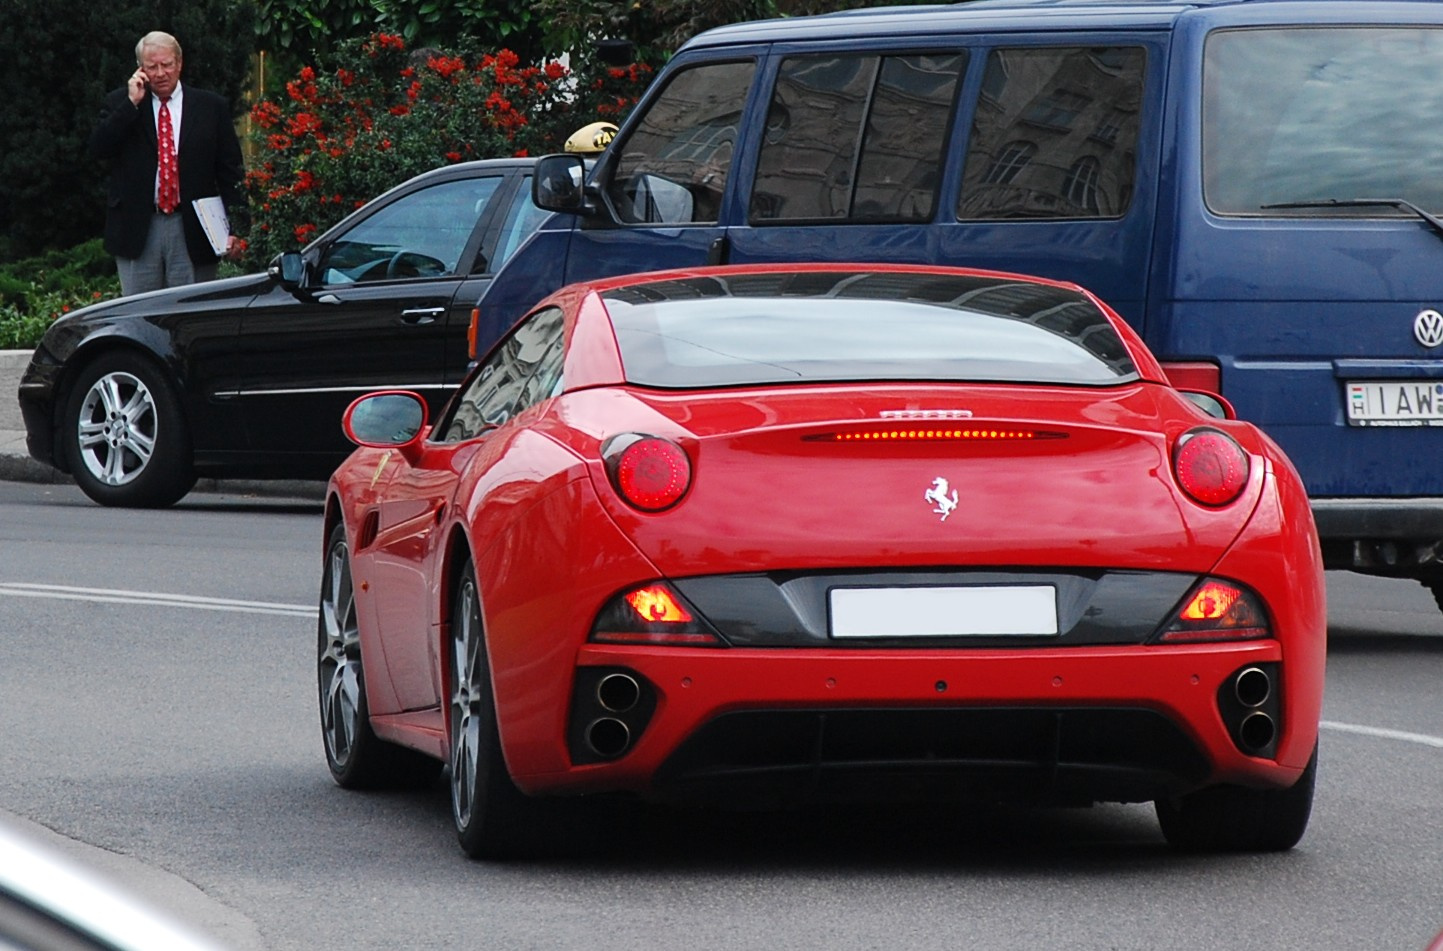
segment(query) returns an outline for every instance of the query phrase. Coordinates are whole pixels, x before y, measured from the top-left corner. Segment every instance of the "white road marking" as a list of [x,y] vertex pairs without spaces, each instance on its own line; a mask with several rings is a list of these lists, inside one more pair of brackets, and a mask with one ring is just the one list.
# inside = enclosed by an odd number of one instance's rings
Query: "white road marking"
[[231,612],[313,617],[318,609],[313,605],[295,605],[281,603],[198,597],[165,593],[21,583],[0,583],[0,595],[86,601],[86,602],[165,606]]
[[1443,749],[1443,737],[1434,736],[1390,729],[1372,727],[1326,720],[1321,722],[1320,726],[1325,729],[1377,738],[1397,740]]
[[[317,610],[315,606],[201,597],[153,592],[20,583],[0,583],[0,596],[34,597],[94,602],[178,607],[221,611],[309,617],[314,616]],[[1319,723],[1322,729],[1382,739],[1396,740],[1443,749],[1443,737],[1397,730],[1324,720]]]

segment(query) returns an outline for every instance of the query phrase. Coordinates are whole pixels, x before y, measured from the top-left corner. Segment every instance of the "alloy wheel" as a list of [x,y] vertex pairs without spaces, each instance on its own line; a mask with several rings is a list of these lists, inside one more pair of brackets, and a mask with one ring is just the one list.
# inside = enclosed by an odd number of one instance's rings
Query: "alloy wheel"
[[346,543],[342,540],[332,545],[328,554],[327,583],[322,593],[320,608],[322,631],[322,648],[320,662],[322,731],[330,758],[337,766],[344,767],[352,753],[360,726],[361,710],[361,687],[359,632]]
[[144,471],[155,449],[159,416],[153,394],[142,380],[127,372],[115,371],[97,378],[84,397],[77,421],[79,454],[84,465],[95,478],[106,485],[119,486],[133,481]]

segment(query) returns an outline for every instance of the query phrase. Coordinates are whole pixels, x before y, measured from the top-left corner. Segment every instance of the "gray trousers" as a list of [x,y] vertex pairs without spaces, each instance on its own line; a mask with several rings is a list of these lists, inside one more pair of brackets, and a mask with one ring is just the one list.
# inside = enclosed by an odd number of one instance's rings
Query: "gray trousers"
[[157,212],[152,217],[145,247],[138,258],[115,258],[123,296],[164,288],[215,280],[219,264],[196,265],[191,261],[186,246],[181,212],[165,215]]

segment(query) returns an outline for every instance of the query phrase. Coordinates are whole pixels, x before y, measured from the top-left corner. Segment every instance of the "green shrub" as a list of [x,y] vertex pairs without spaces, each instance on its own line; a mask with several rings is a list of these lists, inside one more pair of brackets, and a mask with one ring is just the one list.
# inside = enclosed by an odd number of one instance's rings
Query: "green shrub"
[[0,349],[30,349],[36,346],[50,324],[62,314],[101,300],[119,296],[120,289],[113,259],[105,253],[99,238],[64,251],[52,251],[0,267]]
[[29,350],[36,346],[51,322],[51,318],[22,312],[7,304],[0,304],[0,350]]

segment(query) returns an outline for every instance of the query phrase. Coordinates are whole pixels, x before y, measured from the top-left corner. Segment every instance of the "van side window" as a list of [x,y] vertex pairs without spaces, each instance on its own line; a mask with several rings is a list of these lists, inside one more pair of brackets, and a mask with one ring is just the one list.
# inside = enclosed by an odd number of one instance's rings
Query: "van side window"
[[1132,197],[1146,60],[1144,49],[1133,47],[1101,48],[1016,48],[995,50],[989,54],[964,166],[957,218],[964,220],[1019,218],[1112,218],[1124,215]]
[[616,214],[623,223],[716,223],[734,149],[739,118],[756,68],[753,61],[706,64],[678,72],[651,105],[629,136],[620,146],[614,174],[605,191]]
[[1205,201],[1213,212],[1228,215],[1405,215],[1401,209],[1381,207],[1262,210],[1262,205],[1335,199],[1404,199],[1433,212],[1443,211],[1443,175],[1439,174],[1438,156],[1443,153],[1443,30],[1435,28],[1293,27],[1218,31],[1207,38],[1204,55],[1202,151]]
[[748,217],[754,223],[788,220],[924,221],[933,217],[950,115],[966,58],[963,52],[906,55],[842,54],[788,57],[782,62],[769,111]]

